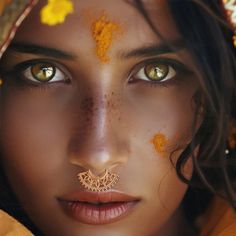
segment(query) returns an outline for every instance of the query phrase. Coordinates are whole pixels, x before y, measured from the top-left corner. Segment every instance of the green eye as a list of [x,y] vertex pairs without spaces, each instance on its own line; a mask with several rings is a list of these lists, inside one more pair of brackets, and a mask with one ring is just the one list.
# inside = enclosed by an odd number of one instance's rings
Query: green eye
[[176,76],[177,72],[174,66],[170,63],[166,62],[162,62],[158,61],[159,62],[155,62],[148,64],[145,65],[138,70],[134,76],[135,79],[143,80],[151,82],[162,83],[167,82],[165,81],[170,80]]
[[68,74],[66,70],[62,70],[60,69],[64,67],[61,65],[54,65],[53,63],[47,62],[27,62],[27,64],[22,63],[21,67],[25,68],[20,72],[22,77],[24,80],[28,80],[34,82],[35,84],[61,82],[68,83],[70,82],[69,73]]
[[161,81],[166,78],[169,73],[170,70],[169,65],[167,65],[159,63],[156,63],[152,64],[145,66],[144,70],[145,74],[150,80],[155,81]]
[[56,68],[50,64],[44,63],[37,63],[39,64],[32,65],[31,68],[31,73],[34,79],[35,79],[41,82],[47,82],[49,81],[55,76],[56,72]]

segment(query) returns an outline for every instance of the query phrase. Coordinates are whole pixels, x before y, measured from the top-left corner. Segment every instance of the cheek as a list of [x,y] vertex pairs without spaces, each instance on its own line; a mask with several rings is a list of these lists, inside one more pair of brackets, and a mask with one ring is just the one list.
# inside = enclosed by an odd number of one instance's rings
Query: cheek
[[[149,148],[148,146],[143,146],[143,148],[146,148],[146,151],[140,150],[136,154],[127,167],[129,171],[129,175],[122,175],[122,179],[124,176],[126,181],[130,182],[130,190],[134,187],[143,198],[144,204],[140,206],[140,210],[135,219],[136,223],[134,225],[138,222],[142,224],[144,229],[148,229],[152,232],[156,232],[163,225],[167,222],[179,207],[188,187],[178,179],[175,168],[171,164],[168,158],[158,158],[154,151],[152,152],[148,152]],[[139,235],[150,235],[146,232]]]
[[4,167],[6,168],[6,172],[13,187],[17,188],[19,186],[19,191],[30,195],[39,194],[39,189],[44,185],[46,186],[49,180],[53,179],[55,182],[57,177],[56,170],[66,164],[66,148],[69,136],[69,127],[67,127],[68,119],[64,108],[53,100],[48,97],[46,93],[42,92],[34,93],[33,91],[29,92],[25,91],[22,93],[15,91],[11,94],[6,94],[1,105],[1,150],[3,158]]
[[[171,164],[170,165],[170,162],[168,167],[166,166],[165,172],[162,172],[162,176],[159,180],[159,181],[153,189],[153,193],[152,195],[159,208],[156,212],[156,213],[161,211],[159,210],[162,209],[162,216],[167,218],[168,219],[173,212],[179,207],[188,188],[188,185],[182,182],[177,175],[175,167]],[[191,156],[185,164],[181,172],[187,179],[191,179],[191,178],[193,171],[193,165]],[[178,153],[178,157],[179,155],[181,153]]]
[[175,168],[170,165],[166,170],[155,189],[155,195],[159,200],[159,202],[165,213],[167,214],[171,212],[177,208],[182,200],[183,197],[187,189],[187,185],[181,182],[177,177]]
[[157,156],[164,156],[169,153],[178,148],[183,147],[190,141],[192,136],[191,131],[194,119],[195,106],[192,100],[193,95],[194,97],[196,86],[178,86],[167,88],[154,87],[154,88],[138,87],[133,86],[130,90],[126,97],[127,105],[125,113],[127,118],[126,124],[134,135],[131,140],[140,147],[143,145],[148,143],[151,148],[155,151]]

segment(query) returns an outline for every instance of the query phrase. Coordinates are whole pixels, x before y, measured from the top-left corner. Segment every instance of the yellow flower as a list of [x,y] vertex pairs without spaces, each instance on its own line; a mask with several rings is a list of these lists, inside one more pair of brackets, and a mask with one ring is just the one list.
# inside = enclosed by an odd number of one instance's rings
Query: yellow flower
[[71,13],[73,12],[73,3],[70,1],[72,0],[48,0],[48,4],[44,7],[42,9],[40,13],[41,21],[44,24],[50,25],[51,26],[65,22],[64,21],[66,16]]

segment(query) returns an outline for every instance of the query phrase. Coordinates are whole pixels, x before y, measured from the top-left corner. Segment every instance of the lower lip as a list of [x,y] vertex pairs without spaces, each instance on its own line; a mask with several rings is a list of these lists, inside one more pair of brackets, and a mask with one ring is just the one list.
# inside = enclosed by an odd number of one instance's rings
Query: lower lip
[[130,201],[132,202],[107,203],[109,204],[96,205],[87,203],[77,202],[62,202],[63,207],[66,211],[66,213],[76,220],[82,223],[95,225],[106,224],[112,223],[119,220],[124,217],[133,210],[133,208],[137,205],[138,201]]

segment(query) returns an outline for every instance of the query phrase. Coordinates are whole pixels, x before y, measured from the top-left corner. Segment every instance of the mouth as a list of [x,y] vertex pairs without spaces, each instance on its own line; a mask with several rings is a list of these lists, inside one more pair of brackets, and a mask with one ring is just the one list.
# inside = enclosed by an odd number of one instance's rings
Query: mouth
[[82,223],[95,225],[106,224],[112,223],[122,219],[132,212],[139,202],[141,201],[140,198],[133,197],[120,192],[115,192],[111,191],[107,192],[83,192],[79,191],[81,192],[76,192],[68,194],[58,198],[60,204],[65,213],[77,221]]

